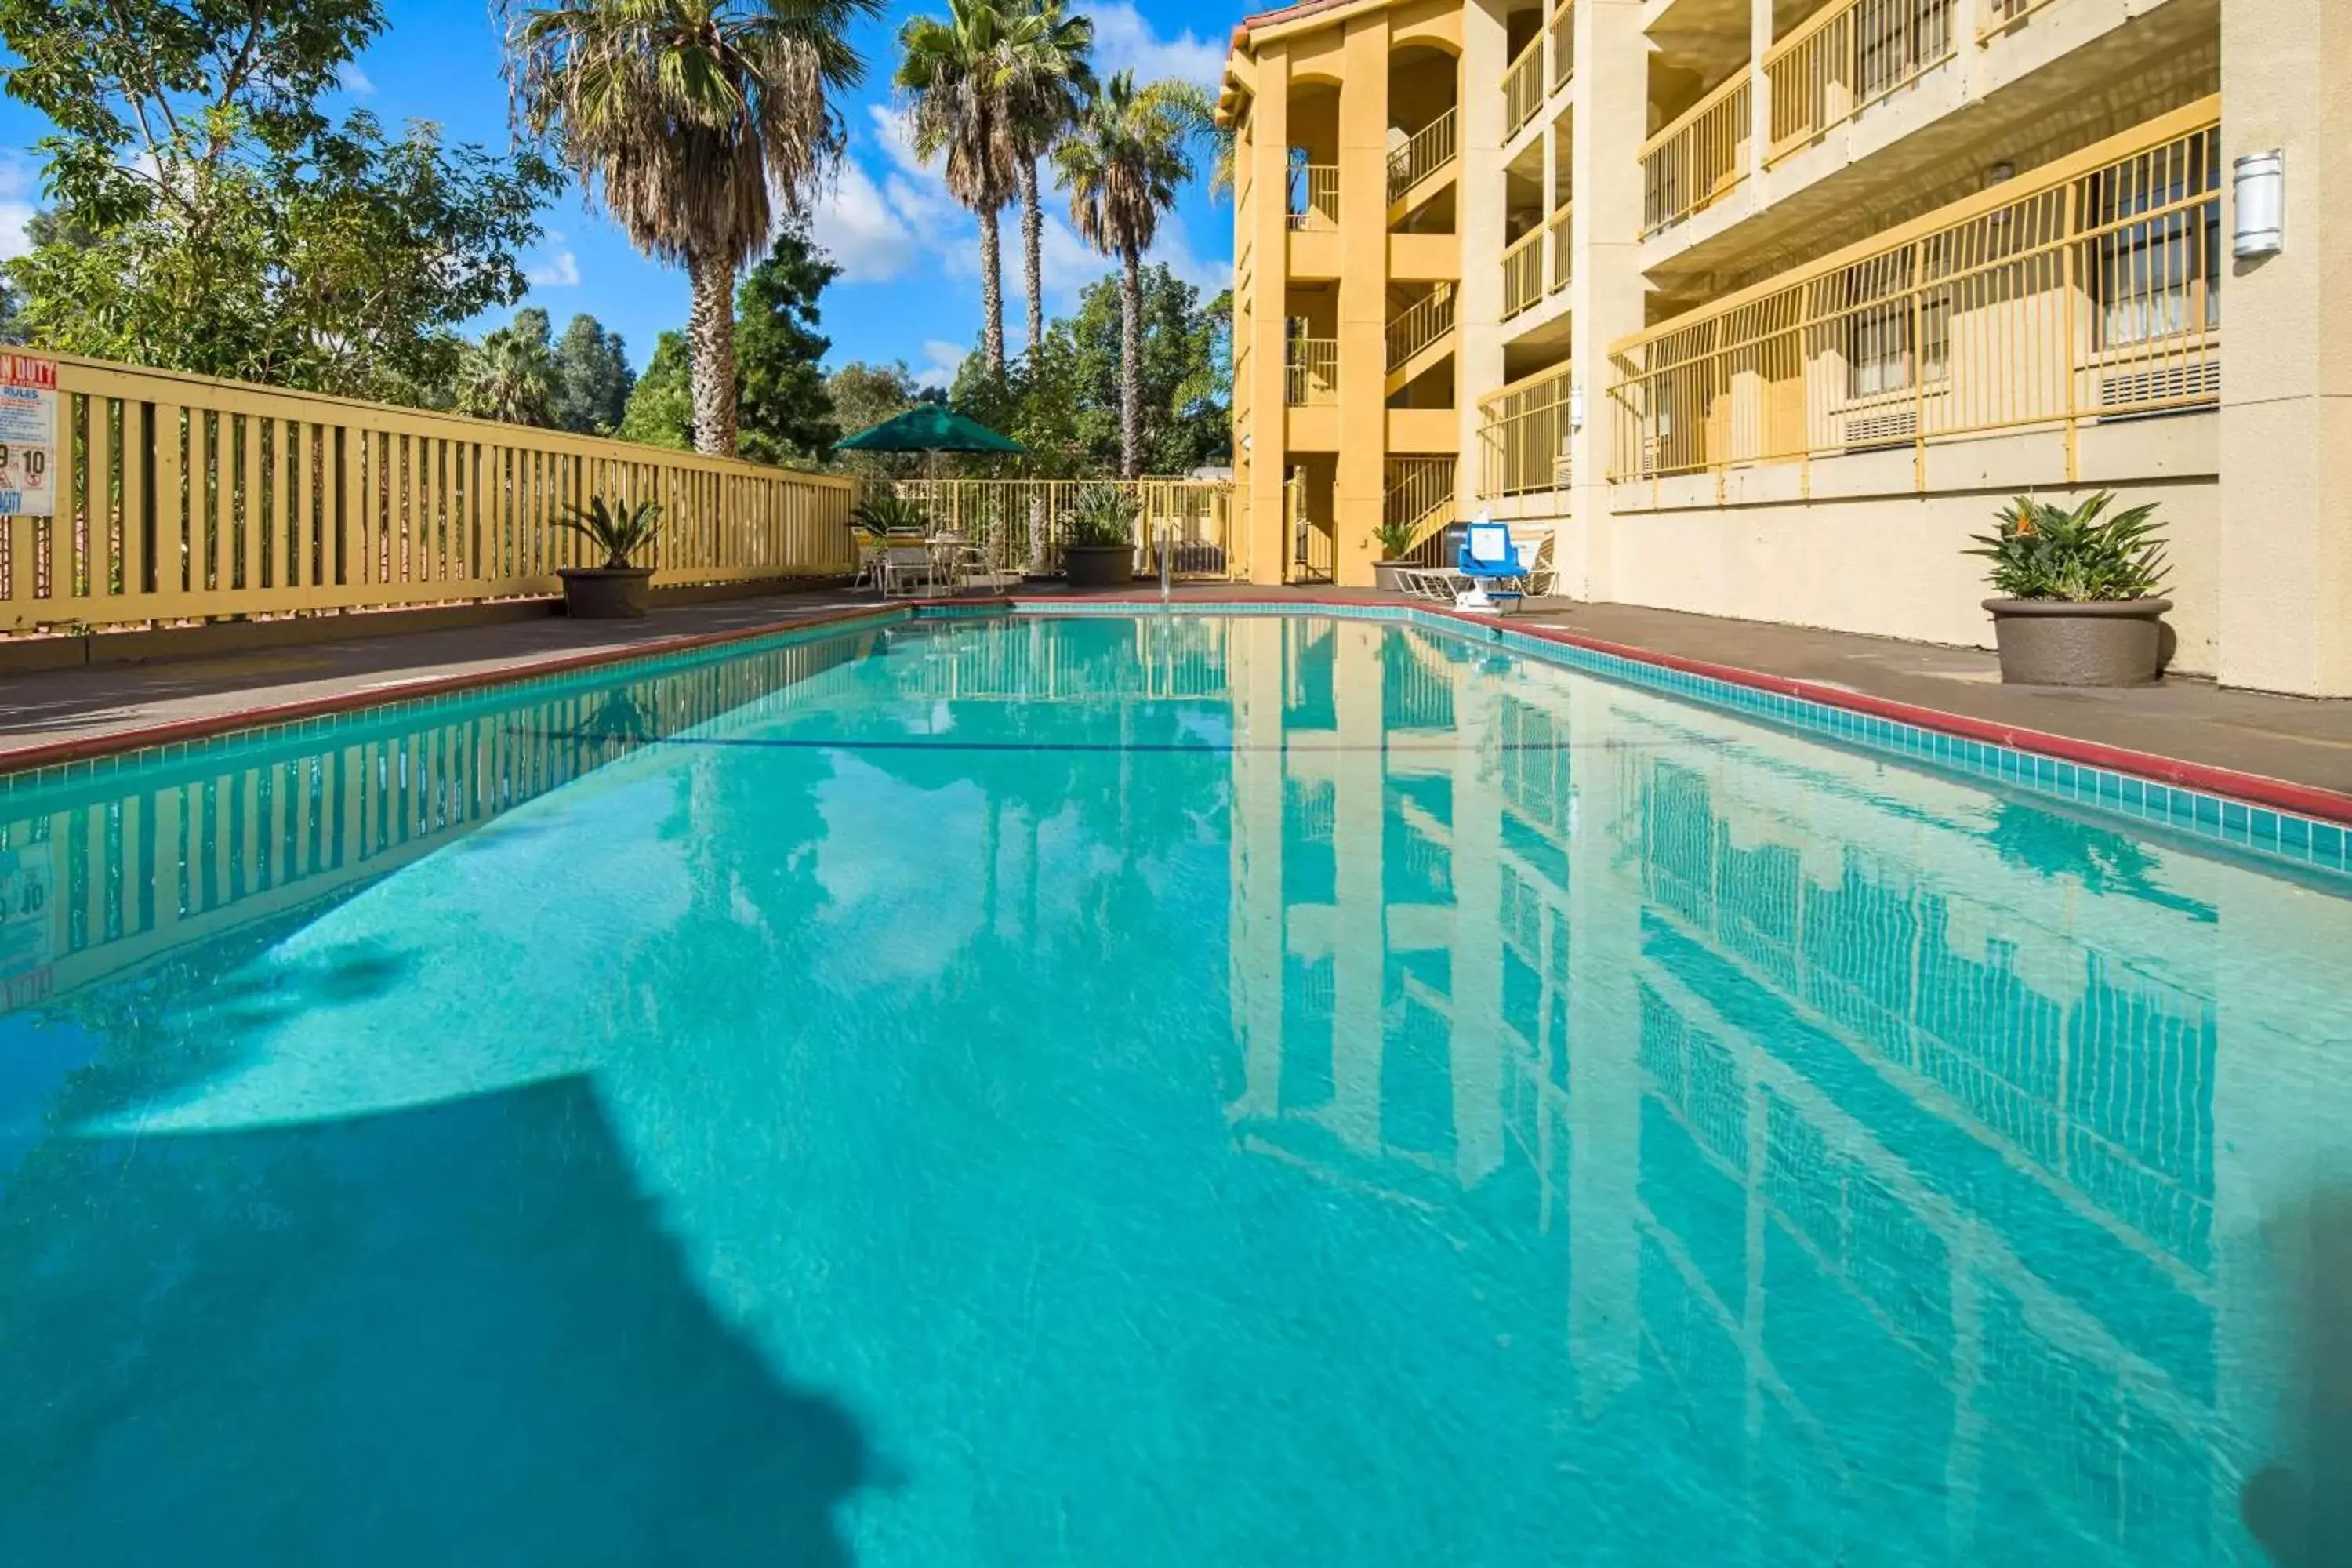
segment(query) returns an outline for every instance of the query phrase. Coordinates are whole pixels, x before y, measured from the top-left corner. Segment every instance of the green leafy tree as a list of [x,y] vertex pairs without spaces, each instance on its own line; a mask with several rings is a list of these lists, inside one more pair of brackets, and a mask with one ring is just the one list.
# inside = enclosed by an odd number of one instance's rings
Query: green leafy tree
[[[876,426],[934,397],[917,384],[905,363],[872,363],[852,360],[826,376],[826,391],[835,424],[843,434],[852,434]],[[874,478],[901,478],[917,471],[919,460],[908,454],[851,452],[838,454],[835,460],[839,468]]]
[[583,313],[574,315],[553,349],[554,383],[550,402],[551,422],[560,428],[583,434],[611,434],[619,428],[636,377],[625,356],[625,345],[620,333],[606,330],[592,316]]
[[5,77],[8,95],[47,117],[55,131],[37,142],[58,227],[8,267],[25,333],[54,349],[331,392],[415,401],[446,382],[463,349],[455,326],[523,292],[520,252],[540,236],[536,212],[557,184],[554,170],[530,148],[502,159],[472,145],[444,146],[436,126],[414,121],[396,138],[363,111],[333,124],[316,106],[341,69],[384,25],[378,0],[234,5],[223,0],[0,0],[0,33],[16,59]]
[[459,413],[518,425],[544,426],[552,423],[551,410],[556,385],[555,363],[549,338],[550,321],[545,310],[533,308],[518,311],[509,326],[489,332],[479,343],[467,348],[458,372],[456,404]]
[[1095,90],[1054,153],[1058,174],[1068,190],[1073,224],[1081,238],[1121,265],[1121,477],[1135,478],[1142,473],[1142,254],[1156,237],[1158,224],[1196,173],[1190,144],[1210,128],[1213,110],[1205,93],[1190,83],[1170,79],[1138,88],[1130,72],[1120,72]]
[[[958,411],[1015,437],[1032,450],[1017,466],[1033,474],[1058,477],[1114,474],[1121,470],[1124,426],[1124,317],[1122,279],[1106,276],[1083,290],[1076,315],[1053,321],[1035,352],[1001,376],[990,376],[976,354],[966,360],[950,398]],[[1197,289],[1160,264],[1142,268],[1138,414],[1143,472],[1171,475],[1229,459],[1230,295],[1203,302]]]
[[951,195],[974,214],[979,223],[983,316],[982,355],[991,371],[1002,371],[1005,359],[999,215],[1012,197],[1017,175],[1014,106],[1007,89],[1004,52],[1013,17],[990,0],[950,0],[946,19],[920,16],[906,22],[898,36],[903,57],[894,84],[908,101],[912,144],[919,156],[942,159],[942,178]]
[[805,221],[795,218],[781,226],[767,258],[751,269],[738,293],[737,345],[744,454],[761,461],[823,461],[840,435],[821,363],[832,342],[818,331],[820,294],[841,270],[809,237]]
[[636,377],[616,434],[623,439],[683,449],[692,448],[695,426],[694,386],[687,340],[683,332],[661,332],[644,372]]
[[864,62],[847,38],[855,22],[881,15],[882,0],[571,0],[517,11],[513,0],[499,0],[509,19],[509,71],[520,117],[534,132],[553,133],[579,179],[644,252],[685,266],[692,290],[688,324],[696,447],[706,452],[732,454],[738,446],[733,294],[737,273],[767,246],[774,216],[772,192],[799,211],[839,158],[845,134],[831,96],[857,85]]

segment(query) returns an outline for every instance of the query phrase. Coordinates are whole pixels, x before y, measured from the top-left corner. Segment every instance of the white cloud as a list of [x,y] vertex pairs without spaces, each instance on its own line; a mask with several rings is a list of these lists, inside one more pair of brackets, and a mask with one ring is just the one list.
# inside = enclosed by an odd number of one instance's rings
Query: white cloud
[[966,355],[966,351],[961,345],[942,340],[928,340],[921,345],[927,363],[913,375],[916,384],[925,387],[947,388],[950,386]]
[[1096,29],[1095,59],[1097,71],[1105,78],[1120,70],[1132,69],[1139,81],[1173,77],[1213,89],[1221,79],[1227,49],[1223,41],[1202,38],[1188,29],[1169,37],[1160,37],[1129,0],[1115,0],[1090,8]]
[[898,210],[862,167],[853,160],[845,160],[832,184],[815,204],[811,219],[811,236],[843,268],[842,282],[863,283],[887,281],[900,275],[916,254],[914,236]]
[[537,262],[525,268],[525,280],[532,288],[578,287],[583,281],[575,254],[566,244],[563,232],[550,230],[547,236],[550,250]]
[[356,62],[345,62],[338,70],[338,81],[342,89],[356,97],[366,97],[373,95],[376,89],[373,81]]
[[0,158],[0,262],[27,254],[31,247],[27,228],[38,207],[36,201],[37,183],[31,165],[18,157],[10,154]]

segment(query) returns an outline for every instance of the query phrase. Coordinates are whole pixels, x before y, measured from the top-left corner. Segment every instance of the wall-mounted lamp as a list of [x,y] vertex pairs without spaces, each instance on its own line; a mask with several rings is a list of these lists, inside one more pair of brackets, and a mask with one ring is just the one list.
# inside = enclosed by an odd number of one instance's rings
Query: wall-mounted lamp
[[1987,185],[1996,185],[2013,178],[2016,174],[2016,164],[2008,161],[2000,161],[1990,164],[1987,172]]
[[1251,433],[1244,433],[1241,444],[1242,449],[1245,454],[1253,450],[1254,445],[1254,438]]
[[2232,254],[2242,259],[2277,255],[2284,247],[2284,150],[2274,149],[2237,157],[2233,163],[2234,230]]
[[1585,416],[1583,391],[1581,385],[1572,385],[1570,392],[1569,404],[1570,425],[1571,431],[1580,431],[1584,425]]

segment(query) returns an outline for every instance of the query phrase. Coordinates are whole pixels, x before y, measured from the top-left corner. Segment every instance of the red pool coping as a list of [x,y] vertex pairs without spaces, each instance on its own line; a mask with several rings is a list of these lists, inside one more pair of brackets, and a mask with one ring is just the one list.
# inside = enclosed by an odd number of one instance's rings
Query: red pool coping
[[[2352,826],[2352,795],[2270,777],[1888,700],[1838,687],[1617,643],[1557,627],[1474,616],[1443,606],[1286,594],[1181,601],[1188,611],[1213,611],[1221,604],[1277,605],[1293,608],[1381,608],[1413,611],[1480,630],[1508,629],[1523,637],[1864,714],[2050,759],[2100,768],[2341,825]],[[0,778],[66,763],[396,703],[828,626],[846,627],[899,611],[952,606],[971,610],[973,601],[911,600],[825,610],[752,626],[691,634],[281,703],[237,709],[163,723],[72,738],[0,753]],[[1151,603],[1156,596],[1140,592],[1092,597],[1076,603]],[[1020,601],[1025,606],[1051,614],[1053,602]]]

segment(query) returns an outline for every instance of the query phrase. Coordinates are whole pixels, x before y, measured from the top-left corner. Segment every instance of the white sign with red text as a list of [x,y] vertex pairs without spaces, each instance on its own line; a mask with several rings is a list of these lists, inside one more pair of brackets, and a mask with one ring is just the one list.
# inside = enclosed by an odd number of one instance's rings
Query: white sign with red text
[[58,365],[52,358],[0,351],[0,515],[51,516],[55,511],[58,408]]

